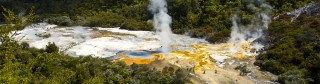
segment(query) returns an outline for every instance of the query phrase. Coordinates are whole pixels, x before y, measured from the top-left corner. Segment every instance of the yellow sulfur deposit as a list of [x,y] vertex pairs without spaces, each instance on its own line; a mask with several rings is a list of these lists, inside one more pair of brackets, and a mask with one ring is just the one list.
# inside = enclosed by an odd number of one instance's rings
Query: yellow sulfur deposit
[[250,50],[249,47],[251,43],[252,42],[245,41],[243,45],[242,44],[242,49],[246,50]]
[[137,36],[132,34],[128,34],[113,32],[107,31],[104,33],[96,34],[92,34],[91,37],[94,38],[104,37],[108,37],[121,38],[118,36],[131,36],[135,37]]
[[[221,62],[222,59],[224,63],[225,62],[230,62],[230,58],[229,60],[228,57],[233,58],[246,59],[244,58],[253,57],[249,59],[254,59],[254,55],[249,51],[253,50],[250,46],[251,42],[246,42],[239,48],[241,49],[234,53],[231,53],[230,48],[230,44],[228,43],[214,44],[194,44],[188,45],[194,49],[188,50],[174,50],[170,53],[164,54],[160,53],[156,53],[150,54],[154,57],[152,58],[131,58],[127,56],[122,56],[121,55],[120,60],[124,61],[127,65],[130,65],[134,63],[139,64],[149,64],[157,60],[159,60],[165,63],[160,63],[159,65],[155,65],[156,67],[160,66],[164,66],[171,65],[190,70],[190,72],[195,74],[201,78],[206,81],[210,81],[210,84],[215,84],[219,83],[220,80],[232,80],[243,81],[243,83],[246,83],[251,84],[245,79],[240,79],[243,77],[239,76],[239,73],[233,71],[225,70],[222,68],[220,68]],[[179,45],[175,45],[174,44],[173,49],[178,49]]]
[[[244,52],[240,52],[241,50],[235,53],[231,53],[229,52],[230,44],[226,43],[221,44],[210,45],[202,44],[191,44],[190,46],[195,49],[191,50],[175,50],[170,53],[166,54],[156,53],[150,54],[154,57],[152,58],[131,58],[126,56],[122,56],[120,57],[122,61],[123,61],[127,64],[130,65],[134,63],[139,64],[148,64],[156,60],[165,60],[172,64],[180,67],[185,66],[190,67],[194,67],[195,70],[208,69],[210,69],[214,67],[215,66],[215,62],[211,57],[212,54],[235,57],[241,59],[247,58],[249,56]],[[248,51],[253,50],[248,46],[250,46],[250,42],[245,42],[242,47],[244,51]]]
[[[195,70],[206,69],[208,69],[213,68],[215,63],[212,61],[210,55],[212,55],[208,52],[209,50],[207,48],[202,45],[196,44],[192,44],[191,46],[196,49],[192,50],[187,50],[173,51],[170,56],[178,56],[179,58],[179,60],[185,60],[192,64]],[[183,65],[176,64],[175,65],[181,66]]]
[[149,59],[137,58],[131,58],[125,57],[120,59],[123,61],[128,65],[132,65],[133,63],[138,64],[148,64],[154,61],[155,61],[156,58]]

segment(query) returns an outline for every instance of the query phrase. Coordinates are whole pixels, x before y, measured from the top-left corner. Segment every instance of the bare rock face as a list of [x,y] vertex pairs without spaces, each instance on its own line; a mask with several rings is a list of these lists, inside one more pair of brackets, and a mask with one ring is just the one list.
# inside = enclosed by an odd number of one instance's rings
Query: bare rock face
[[320,2],[316,2],[318,3],[312,3],[307,6],[296,10],[291,12],[289,12],[286,14],[293,17],[293,19],[294,19],[298,17],[303,14],[304,15],[311,17],[315,17],[320,18]]
[[318,18],[320,18],[320,3],[314,3],[316,4],[311,4],[309,7],[305,8],[305,10],[301,13],[306,15],[309,16],[314,16]]

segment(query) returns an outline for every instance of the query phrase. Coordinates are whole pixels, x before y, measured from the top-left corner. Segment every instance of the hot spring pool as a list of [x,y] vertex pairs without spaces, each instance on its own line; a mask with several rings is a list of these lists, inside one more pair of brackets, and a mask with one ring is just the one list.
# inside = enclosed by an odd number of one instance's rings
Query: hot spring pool
[[144,58],[148,59],[153,58],[153,57],[150,52],[146,51],[129,51],[125,52],[126,55],[131,58]]

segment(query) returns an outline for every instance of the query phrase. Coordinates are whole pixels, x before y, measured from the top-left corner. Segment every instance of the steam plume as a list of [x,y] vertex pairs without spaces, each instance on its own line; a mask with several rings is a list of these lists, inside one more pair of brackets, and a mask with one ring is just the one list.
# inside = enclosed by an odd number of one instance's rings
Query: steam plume
[[167,7],[167,2],[164,0],[150,0],[150,4],[148,8],[149,11],[153,14],[154,14],[153,19],[153,24],[156,31],[160,36],[160,40],[162,47],[162,51],[163,53],[167,53],[171,51],[172,40],[171,35],[172,37],[172,32],[170,26],[170,25],[172,21],[171,17],[167,14],[168,10],[166,7]]
[[[247,2],[249,4],[245,7],[251,10],[250,11],[254,12],[253,15],[253,16],[247,24],[242,24],[242,17],[238,15],[234,15],[232,18],[232,22],[233,26],[232,27],[231,38],[229,41],[231,47],[230,49],[232,53],[239,53],[246,54],[244,53],[249,52],[251,51],[247,51],[243,48],[247,43],[251,43],[259,38],[263,37],[263,31],[267,30],[268,28],[268,26],[271,21],[270,16],[272,9],[272,7],[264,2],[263,0],[251,0]],[[249,47],[256,49],[256,51],[257,51],[263,48],[263,45],[259,44],[260,43],[251,44]]]

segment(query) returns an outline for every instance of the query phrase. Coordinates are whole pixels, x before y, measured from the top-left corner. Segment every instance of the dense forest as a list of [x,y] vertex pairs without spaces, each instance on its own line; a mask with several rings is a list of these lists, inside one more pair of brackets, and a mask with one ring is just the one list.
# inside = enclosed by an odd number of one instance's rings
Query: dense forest
[[320,51],[320,22],[319,18],[312,17],[308,17],[303,15],[299,17],[295,21],[291,22],[291,18],[288,16],[280,16],[278,20],[276,20],[271,24],[268,32],[269,36],[267,38],[271,45],[266,51],[266,52],[258,56],[255,64],[259,66],[264,70],[266,70],[278,75],[280,75],[279,80],[280,83],[291,83],[285,81],[295,81],[301,83],[320,83]]
[[[0,54],[1,58],[0,63],[0,82],[11,83],[18,83],[22,82],[31,83],[50,83],[54,82],[63,83],[159,83],[186,83],[188,78],[181,71],[169,70],[160,72],[154,71],[143,65],[137,65],[127,66],[120,62],[112,62],[105,58],[82,57],[78,58],[66,56],[57,52],[57,50],[53,44],[42,50],[35,49],[11,40],[8,36],[8,32],[13,31],[9,29],[4,28],[8,26],[1,26],[1,41]],[[296,20],[291,21],[291,16],[281,14],[306,6],[310,3],[320,3],[315,0],[264,0],[273,7],[272,17],[280,16],[272,21],[266,34],[267,35],[265,39],[268,46],[262,54],[256,57],[257,61],[254,63],[262,68],[260,69],[279,75],[278,82],[283,83],[289,83],[294,80],[299,83],[309,83],[320,84],[320,21],[318,17],[303,15],[299,16]],[[61,26],[72,26],[107,27],[120,27],[124,29],[137,30],[153,30],[151,20],[152,16],[147,8],[150,0],[14,0],[1,0],[0,3],[2,7],[0,10],[4,16],[0,16],[0,23],[14,23],[20,25],[12,27],[15,31],[24,27],[29,22],[46,22],[60,25]],[[247,0],[167,0],[169,13],[173,19],[172,28],[174,33],[181,34],[187,34],[193,37],[204,38],[208,41],[214,43],[225,42],[230,38],[231,19],[232,15],[237,14],[242,16],[244,20],[249,19],[253,13],[248,7],[248,3],[254,3],[254,5],[260,5],[259,1]],[[32,18],[32,21],[22,22],[19,18],[24,16]],[[33,80],[42,80],[35,82]],[[8,76],[10,80],[6,80]]]

